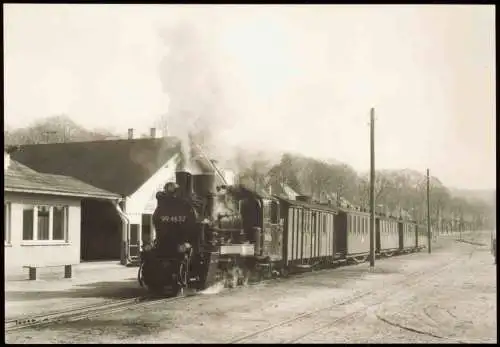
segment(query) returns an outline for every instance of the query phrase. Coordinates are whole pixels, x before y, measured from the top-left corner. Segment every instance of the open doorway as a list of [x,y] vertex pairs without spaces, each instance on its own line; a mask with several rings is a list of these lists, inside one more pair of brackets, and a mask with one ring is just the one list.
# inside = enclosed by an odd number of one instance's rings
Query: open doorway
[[121,238],[122,222],[117,212],[112,203],[95,199],[83,199],[81,205],[81,248],[80,257],[82,262],[91,261],[103,261],[120,260],[121,250]]
[[152,214],[142,214],[141,225],[142,223],[142,243],[143,245],[148,244],[152,242],[154,238],[152,222]]

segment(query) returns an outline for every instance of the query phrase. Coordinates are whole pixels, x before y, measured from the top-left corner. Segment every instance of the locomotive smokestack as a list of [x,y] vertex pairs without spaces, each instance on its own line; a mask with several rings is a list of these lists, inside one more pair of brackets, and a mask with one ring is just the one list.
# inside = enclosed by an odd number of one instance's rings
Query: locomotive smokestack
[[193,192],[193,181],[192,176],[189,172],[185,171],[177,171],[176,174],[176,182],[179,186],[181,196],[187,197],[191,195]]
[[213,216],[214,210],[214,197],[216,188],[215,185],[215,174],[199,174],[192,176],[193,180],[193,190],[196,195],[205,199],[206,205],[205,209],[203,213],[203,217],[209,217]]
[[213,174],[199,174],[193,176],[193,189],[195,193],[199,196],[205,197],[211,194],[215,193],[215,175]]

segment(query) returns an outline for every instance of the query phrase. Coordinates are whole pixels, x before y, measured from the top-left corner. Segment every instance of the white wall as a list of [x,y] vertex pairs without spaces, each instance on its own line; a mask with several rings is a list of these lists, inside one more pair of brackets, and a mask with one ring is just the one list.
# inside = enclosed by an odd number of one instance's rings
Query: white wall
[[[81,200],[77,198],[60,197],[44,195],[25,194],[5,192],[4,201],[10,203],[10,243],[5,245],[5,259],[4,266],[6,275],[11,274],[17,274],[23,271],[22,266],[32,264],[54,264],[61,263],[76,264],[80,262],[80,240],[81,218]],[[37,204],[45,204],[49,205],[56,204],[69,206],[68,211],[68,241],[22,241],[23,225],[23,205],[35,205]]]
[[140,224],[141,214],[151,214],[154,212],[157,203],[156,198],[156,193],[163,188],[164,184],[168,181],[175,181],[175,174],[177,163],[179,159],[178,155],[174,155],[170,160],[147,181],[134,193],[126,198],[126,213],[132,218],[131,223]]
[[[165,183],[169,181],[175,182],[175,175],[177,164],[180,158],[177,154],[170,159],[160,169],[133,194],[126,198],[126,206],[124,211],[127,215],[131,224],[139,224],[139,237],[142,247],[142,214],[152,214],[156,208],[157,204],[156,195],[158,191],[162,190]],[[153,237],[154,239],[155,231],[151,221]],[[126,239],[130,239],[130,235]],[[130,227],[127,231],[130,232]]]

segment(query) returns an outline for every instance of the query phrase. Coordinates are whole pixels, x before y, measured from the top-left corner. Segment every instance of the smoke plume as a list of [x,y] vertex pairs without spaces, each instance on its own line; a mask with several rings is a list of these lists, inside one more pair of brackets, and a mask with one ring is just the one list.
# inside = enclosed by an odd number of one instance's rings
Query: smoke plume
[[183,168],[192,171],[196,169],[192,165],[192,142],[196,143],[209,154],[216,147],[217,133],[230,125],[226,109],[227,105],[224,92],[229,87],[227,83],[222,82],[225,77],[220,68],[220,62],[216,61],[214,50],[211,46],[210,39],[194,26],[186,23],[181,23],[165,29],[160,34],[167,51],[160,64],[160,74],[163,90],[168,97],[168,112],[163,116],[162,123],[167,129],[169,135],[177,137],[181,140],[183,152]]

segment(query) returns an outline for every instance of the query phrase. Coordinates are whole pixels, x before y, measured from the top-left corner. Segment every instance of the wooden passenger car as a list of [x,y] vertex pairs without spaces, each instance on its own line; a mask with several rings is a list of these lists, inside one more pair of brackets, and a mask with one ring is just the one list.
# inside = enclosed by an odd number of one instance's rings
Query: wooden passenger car
[[412,251],[416,250],[418,246],[417,243],[417,234],[418,230],[417,225],[414,221],[408,220],[399,220],[399,224],[400,246],[400,250],[405,252]]
[[284,244],[283,253],[285,266],[291,269],[303,265],[309,266],[332,263],[338,258],[336,255],[336,239],[335,218],[338,212],[329,206],[314,204],[307,201],[298,201],[281,199],[280,209],[284,218]]
[[376,216],[376,254],[388,254],[399,251],[400,246],[399,224],[397,219],[383,215]]
[[419,250],[422,249],[427,248],[428,244],[428,232],[426,227],[424,226],[426,225],[418,224],[417,227],[417,247]]
[[[343,209],[339,209],[338,221],[336,226],[339,233],[339,248],[343,250],[347,259],[356,257],[365,256],[369,253],[370,249],[369,229],[370,215],[369,213],[352,210]],[[344,234],[345,240],[341,239]]]

